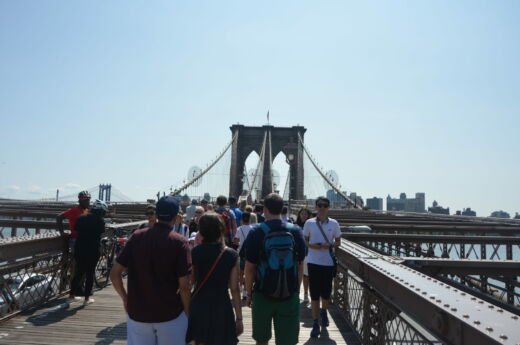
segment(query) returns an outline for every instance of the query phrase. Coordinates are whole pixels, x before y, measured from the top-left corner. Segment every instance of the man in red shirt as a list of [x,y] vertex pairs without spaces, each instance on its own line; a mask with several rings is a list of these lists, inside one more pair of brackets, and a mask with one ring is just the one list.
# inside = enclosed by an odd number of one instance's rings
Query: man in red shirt
[[[77,219],[80,215],[88,213],[90,205],[91,194],[87,191],[83,191],[78,194],[78,199],[79,205],[68,209],[57,216],[56,221],[57,219],[58,230],[62,236],[64,233],[63,219],[68,218],[71,233],[70,236],[71,242],[74,242],[78,236],[75,230],[75,224]],[[73,243],[70,243],[71,247],[73,249]]]
[[[70,236],[68,239],[68,246],[69,250],[65,253],[66,258],[69,259],[69,252],[70,250],[70,277],[74,276],[75,271],[74,269],[75,265],[74,256],[74,252],[75,242],[78,236],[75,230],[76,221],[79,216],[83,214],[87,214],[89,210],[90,204],[91,194],[87,191],[83,191],[78,194],[78,199],[79,205],[68,209],[62,213],[58,214],[56,218],[58,230],[61,236],[64,236],[64,230],[63,221],[66,217],[69,222],[70,232],[71,230]],[[62,284],[66,284],[67,280],[66,273],[64,270],[62,280]],[[71,291],[71,296],[82,293],[79,291]]]

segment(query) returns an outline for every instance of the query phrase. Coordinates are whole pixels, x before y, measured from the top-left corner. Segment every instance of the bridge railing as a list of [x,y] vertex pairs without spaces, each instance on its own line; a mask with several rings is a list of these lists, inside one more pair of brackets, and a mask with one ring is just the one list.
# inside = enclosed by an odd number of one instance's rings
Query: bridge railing
[[[61,236],[55,230],[56,224],[54,221],[54,230],[50,225],[44,229],[55,231],[37,235],[12,237],[0,240],[0,320],[14,315],[24,310],[35,308],[51,300],[68,293],[70,289],[72,256],[68,246],[68,236]],[[142,222],[133,222],[120,224],[108,224],[104,236],[111,236],[117,230],[130,230],[135,228]],[[99,267],[96,271],[96,279],[102,279],[101,274],[107,274],[107,270]],[[107,252],[103,250],[100,262],[107,263]]]
[[518,315],[507,311],[492,303],[487,302],[466,292],[404,265],[400,259],[383,255],[347,240],[342,240],[342,245],[336,252],[338,259],[338,273],[335,279],[333,301],[339,308],[347,321],[356,332],[363,344],[458,344],[516,344],[520,338],[520,324]]
[[344,238],[360,244],[381,254],[402,257],[402,262],[406,265],[457,287],[498,305],[507,310],[520,314],[520,286],[518,282],[520,275],[520,237],[512,236],[475,236],[443,235],[405,234],[372,233],[347,233],[343,234]]

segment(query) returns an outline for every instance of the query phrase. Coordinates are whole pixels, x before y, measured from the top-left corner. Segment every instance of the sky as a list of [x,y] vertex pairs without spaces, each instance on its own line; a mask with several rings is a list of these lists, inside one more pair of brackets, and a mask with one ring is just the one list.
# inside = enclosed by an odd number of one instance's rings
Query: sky
[[520,211],[520,39],[520,1],[249,1],[4,1],[0,3],[0,198],[22,198],[37,199],[53,197],[58,187],[63,195],[108,182],[134,200],[146,200],[165,187],[180,185],[191,165],[206,166],[231,139],[230,125],[237,123],[253,126],[265,125],[267,109],[274,126],[306,126],[305,143],[324,169],[337,171],[342,188],[365,197],[425,193],[428,206],[435,200],[453,212],[469,206],[483,216],[500,209],[513,214]]

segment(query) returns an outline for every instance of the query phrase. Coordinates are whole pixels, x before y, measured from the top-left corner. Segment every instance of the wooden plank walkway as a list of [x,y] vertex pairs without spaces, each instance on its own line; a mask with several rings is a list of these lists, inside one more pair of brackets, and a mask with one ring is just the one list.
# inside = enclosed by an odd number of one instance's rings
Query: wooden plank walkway
[[[119,298],[112,286],[103,289],[94,291],[95,302],[83,308],[82,301],[76,301],[69,306],[63,298],[51,302],[39,309],[21,314],[0,324],[0,345],[37,345],[50,344],[54,345],[69,344],[80,345],[84,344],[107,345],[126,344],[126,316]],[[310,338],[309,336],[312,325],[310,310],[306,305],[301,304],[301,313],[300,344],[326,345],[346,344],[350,345],[359,344],[357,339],[333,305],[330,311],[330,325],[320,338]],[[251,313],[250,308],[244,307],[243,313],[245,333],[241,335],[239,344],[256,344],[252,338]],[[274,345],[274,336],[270,343]]]

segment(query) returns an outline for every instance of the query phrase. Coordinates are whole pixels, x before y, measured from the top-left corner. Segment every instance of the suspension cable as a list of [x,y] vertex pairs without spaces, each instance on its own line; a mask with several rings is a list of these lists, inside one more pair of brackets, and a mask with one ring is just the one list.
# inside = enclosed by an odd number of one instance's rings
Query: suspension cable
[[356,203],[344,193],[337,188],[330,180],[321,170],[316,163],[312,158],[302,140],[300,133],[298,133],[298,137],[299,141],[302,146],[303,149],[310,161],[314,167],[322,177],[330,186],[333,190],[346,200],[349,203],[355,207],[355,208],[362,209],[362,207]]
[[272,142],[271,131],[269,128],[269,159],[270,165],[271,183],[271,192],[274,192],[275,190],[274,186],[274,182],[272,170],[273,159],[272,156]]
[[[250,186],[248,188],[248,194],[246,195],[246,199],[251,194],[252,188],[254,188],[260,167],[261,165],[263,171],[263,165],[265,149],[266,140],[267,132],[265,132],[264,135],[260,156],[254,176]],[[260,182],[260,190],[262,185],[261,184],[261,179]]]
[[194,183],[201,178],[211,169],[218,163],[228,150],[235,141],[237,139],[238,133],[237,131],[230,142],[222,152],[213,162],[209,164],[207,168],[202,171],[196,176],[192,179],[180,187],[176,189],[172,192],[169,194],[173,196],[177,195],[186,189]]

